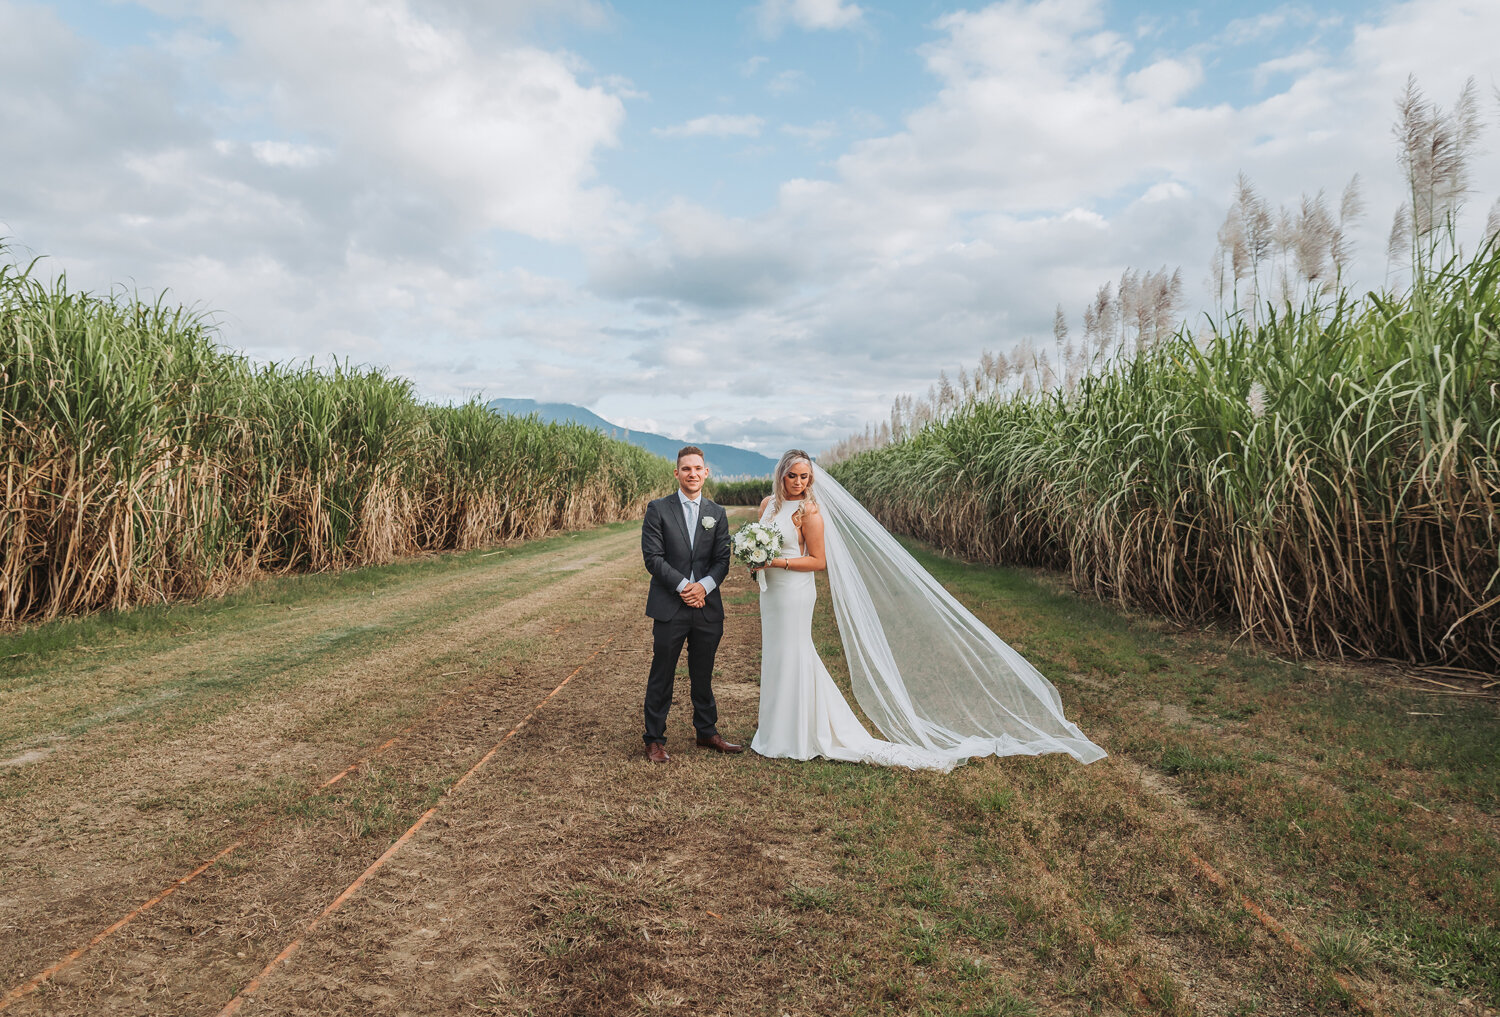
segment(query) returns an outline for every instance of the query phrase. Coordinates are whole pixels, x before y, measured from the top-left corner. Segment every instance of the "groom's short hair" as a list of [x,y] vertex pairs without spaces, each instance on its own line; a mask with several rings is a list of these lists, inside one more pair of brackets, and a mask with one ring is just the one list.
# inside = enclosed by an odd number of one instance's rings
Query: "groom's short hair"
[[679,450],[676,457],[677,464],[680,465],[681,460],[684,456],[691,455],[698,455],[701,459],[704,455],[702,449],[694,445],[686,445]]

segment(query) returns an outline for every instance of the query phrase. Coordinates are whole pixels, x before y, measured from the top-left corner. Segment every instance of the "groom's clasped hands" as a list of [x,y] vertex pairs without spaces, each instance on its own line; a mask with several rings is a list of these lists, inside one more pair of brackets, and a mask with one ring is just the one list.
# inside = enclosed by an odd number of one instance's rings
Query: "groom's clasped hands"
[[681,591],[679,595],[684,604],[690,608],[700,609],[705,606],[707,599],[707,592],[700,583],[690,583]]

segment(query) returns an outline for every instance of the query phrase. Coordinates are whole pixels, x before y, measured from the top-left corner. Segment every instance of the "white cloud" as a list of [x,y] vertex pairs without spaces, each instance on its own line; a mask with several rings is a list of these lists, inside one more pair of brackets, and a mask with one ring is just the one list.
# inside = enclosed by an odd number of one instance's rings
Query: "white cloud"
[[705,308],[743,308],[774,301],[795,286],[809,266],[773,223],[758,224],[726,216],[697,204],[678,200],[651,218],[659,237],[652,244],[633,244],[605,253],[595,262],[591,285],[602,294],[617,298],[669,299]]
[[733,136],[758,137],[765,123],[762,117],[751,115],[712,114],[695,118],[680,124],[653,129],[652,133],[661,137],[729,137]]
[[1212,153],[1217,139],[1234,116],[1229,108],[1178,105],[1172,97],[1193,83],[1194,62],[1159,60],[1144,72],[1125,74],[1132,46],[1104,27],[1100,4],[1089,0],[1049,0],[1030,6],[1010,2],[942,18],[947,37],[925,49],[928,66],[942,83],[941,98],[909,116],[902,131],[856,144],[839,162],[839,172],[851,184],[924,197],[957,208],[1043,209],[1099,197],[1139,181],[1147,182]]
[[598,77],[598,83],[610,93],[623,100],[645,100],[651,98],[649,93],[637,87],[633,81],[625,76],[609,74]]
[[779,33],[785,25],[792,24],[807,31],[848,29],[862,24],[864,13],[859,6],[846,0],[762,0],[754,12],[763,32],[771,36]]
[[[1109,222],[1105,217],[1090,209],[1076,207],[1069,210],[1061,216],[1060,222],[1074,222],[1083,224],[1099,230],[1106,230],[1109,226]],[[1153,192],[1148,191],[1148,196]]]
[[[256,159],[269,166],[308,167],[322,161],[329,155],[328,150],[315,146],[268,140],[253,142],[250,147]],[[216,150],[227,153],[232,148],[224,144],[215,145]]]
[[1164,181],[1153,185],[1141,196],[1140,201],[1144,203],[1153,203],[1188,199],[1192,196],[1189,190],[1176,181]]
[[1159,60],[1140,70],[1125,76],[1126,90],[1133,95],[1153,101],[1162,106],[1172,106],[1195,89],[1203,80],[1202,64],[1196,59],[1167,59]]
[[1259,89],[1264,87],[1278,76],[1298,76],[1321,66],[1326,62],[1326,55],[1318,50],[1309,48],[1300,50],[1281,56],[1266,60],[1256,66],[1254,74],[1255,87]]
[[203,4],[200,14],[232,34],[239,46],[233,71],[250,88],[261,89],[281,123],[341,147],[352,157],[376,161],[408,186],[439,195],[477,223],[546,238],[563,238],[606,213],[607,193],[588,189],[598,149],[614,144],[625,112],[620,98],[599,88],[581,85],[571,57],[500,39],[482,48],[471,35],[424,16],[403,0],[350,0],[335,4],[312,4],[296,0],[222,0]]

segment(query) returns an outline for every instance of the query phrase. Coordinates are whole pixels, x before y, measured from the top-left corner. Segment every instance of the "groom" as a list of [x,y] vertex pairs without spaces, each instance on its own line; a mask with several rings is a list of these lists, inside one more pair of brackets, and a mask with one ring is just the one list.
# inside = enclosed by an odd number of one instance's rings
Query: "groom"
[[665,746],[665,722],[671,704],[675,672],[684,642],[688,649],[688,665],[697,745],[726,753],[740,753],[743,746],[727,743],[716,730],[717,712],[711,684],[716,649],[722,637],[724,612],[718,586],[728,574],[731,557],[726,511],[701,495],[708,473],[701,448],[689,445],[680,449],[674,474],[680,486],[676,492],[648,504],[642,528],[642,551],[646,568],[652,575],[645,614],[654,619],[653,634],[654,647],[644,703],[646,755],[653,764],[669,762]]

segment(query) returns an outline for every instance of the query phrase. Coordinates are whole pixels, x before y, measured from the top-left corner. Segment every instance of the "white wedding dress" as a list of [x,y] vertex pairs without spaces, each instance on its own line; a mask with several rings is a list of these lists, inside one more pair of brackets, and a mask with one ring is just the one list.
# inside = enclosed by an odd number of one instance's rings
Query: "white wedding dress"
[[[885,739],[867,732],[826,669],[812,640],[812,622],[817,593],[815,573],[765,568],[766,589],[761,593],[762,657],[759,726],[750,747],[760,755],[805,760],[813,757],[947,772],[972,757],[1061,753],[1088,764],[1107,755],[1066,718],[1057,688],[949,593],[830,474],[813,464],[814,487],[823,520],[828,582],[855,699]],[[771,501],[760,519],[781,529],[787,557],[801,550],[792,517],[802,501]]]
[[[833,760],[950,771],[959,761],[951,757],[878,739],[868,733],[827,671],[812,640],[812,622],[817,593],[815,573],[766,568],[767,589],[761,594],[762,662],[758,728],[750,747],[762,756],[805,760],[820,756]],[[761,522],[774,524],[783,534],[784,555],[795,556],[799,550],[797,529],[791,519],[803,502],[787,500],[773,516],[774,503],[768,506]]]

